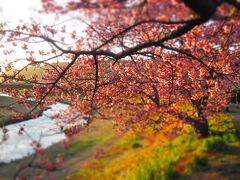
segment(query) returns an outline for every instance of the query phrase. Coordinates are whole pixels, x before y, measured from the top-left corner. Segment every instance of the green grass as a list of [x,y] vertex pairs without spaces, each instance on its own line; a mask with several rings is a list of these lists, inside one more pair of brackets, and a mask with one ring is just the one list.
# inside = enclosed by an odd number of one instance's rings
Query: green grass
[[220,152],[228,151],[228,146],[224,139],[222,137],[218,136],[214,136],[207,138],[203,140],[202,146],[201,150],[205,152],[209,151],[213,151]]
[[131,146],[132,148],[136,148],[141,147],[141,146],[140,142],[139,137],[135,136],[132,136],[130,137],[125,140],[123,140],[122,144],[126,146]]
[[97,141],[95,140],[81,140],[77,142],[75,142],[65,151],[63,155],[66,156],[70,156],[80,152],[80,151],[84,151],[94,146],[95,144],[96,146]]
[[236,130],[232,121],[231,115],[229,114],[220,113],[220,114],[213,116],[209,117],[209,123],[210,133],[214,135],[214,134],[218,134],[235,133],[236,131]]
[[[239,135],[234,131],[232,121],[230,116],[225,114],[220,114],[215,117],[210,119],[211,128],[211,132],[221,132],[216,135],[212,135],[204,139],[197,138],[191,126],[185,126],[183,134],[174,139],[169,139],[161,134],[153,134],[149,136],[140,133],[127,135],[127,139],[126,137],[119,141],[102,156],[89,162],[87,167],[82,168],[77,172],[71,175],[71,179],[109,179],[144,180],[162,180],[183,179],[186,177],[190,177],[200,172],[208,173],[209,169],[214,170],[214,162],[218,156],[224,157],[228,157],[231,153],[237,153],[231,156],[237,158],[240,154],[236,152],[236,149],[240,148]],[[216,172],[222,175],[217,168],[216,167]]]
[[204,156],[198,156],[194,158],[190,164],[190,167],[188,169],[189,172],[191,173],[195,171],[205,171],[209,169],[210,167],[209,161],[208,157]]
[[[160,180],[185,179],[185,177],[191,177],[200,172],[208,173],[209,170],[214,171],[225,177],[233,170],[240,173],[237,169],[240,155],[240,137],[234,128],[230,115],[221,113],[209,118],[210,136],[201,140],[195,135],[194,130],[191,126],[185,125],[181,134],[175,138],[170,138],[166,135],[164,129],[158,133],[154,132],[149,132],[148,129],[135,133],[130,132],[116,139],[117,136],[110,121],[93,121],[89,129],[82,132],[72,140],[69,148],[65,151],[58,152],[66,158],[65,168],[74,166],[78,167],[66,178],[73,179],[85,179],[89,180],[102,179],[111,180],[115,179],[122,180]],[[15,101],[11,97],[0,97],[0,103],[6,105]],[[19,110],[24,111],[26,107],[19,106]],[[219,164],[223,166],[225,170],[219,170]],[[10,112],[3,112],[2,115],[7,116]],[[187,105],[184,110],[190,112]]]

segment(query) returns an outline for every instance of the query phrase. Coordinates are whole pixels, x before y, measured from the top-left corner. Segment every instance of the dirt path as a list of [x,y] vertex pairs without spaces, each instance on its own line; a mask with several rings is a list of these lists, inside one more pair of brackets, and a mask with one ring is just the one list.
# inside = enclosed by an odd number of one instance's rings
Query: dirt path
[[231,115],[233,119],[233,122],[237,130],[240,132],[240,104],[231,104],[229,107],[229,112]]

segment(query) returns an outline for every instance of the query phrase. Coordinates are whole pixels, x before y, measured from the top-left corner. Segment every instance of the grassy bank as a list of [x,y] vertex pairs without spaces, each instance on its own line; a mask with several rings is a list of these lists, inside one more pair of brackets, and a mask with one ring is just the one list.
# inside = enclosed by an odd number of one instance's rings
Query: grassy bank
[[[90,161],[96,157],[107,147],[111,147],[114,143],[118,141],[121,136],[122,135],[117,133],[114,129],[111,121],[96,120],[92,122],[88,128],[81,132],[71,140],[68,148],[64,150],[63,144],[59,143],[52,146],[46,150],[46,154],[43,156],[50,159],[55,160],[55,158],[60,156],[64,158],[64,166],[57,170],[58,171],[51,172],[51,176],[53,176],[57,179],[61,179],[70,174],[78,170],[82,166]],[[11,179],[17,170],[21,167],[25,167],[31,161],[33,156],[31,156],[23,159],[12,162],[8,164],[0,164],[0,180],[5,179]],[[38,169],[34,169],[28,168],[20,174],[25,176],[29,179],[34,179],[34,177],[41,174],[45,174],[45,171]],[[35,158],[34,164],[39,162],[39,158]],[[50,179],[47,176],[46,179]]]
[[[65,151],[61,143],[51,146],[46,152],[46,157],[53,159],[57,156],[63,157],[64,161],[64,166],[50,174],[58,179],[80,179],[87,180],[104,179],[108,180],[123,179],[135,180],[164,179],[168,180],[177,179],[239,179],[240,175],[239,163],[240,161],[240,145],[239,136],[234,129],[231,117],[227,114],[221,113],[210,118],[211,137],[203,139],[198,139],[195,135],[193,129],[189,126],[185,126],[178,136],[169,136],[169,128],[156,133],[151,129],[146,129],[140,132],[129,132],[125,134],[118,134],[110,121],[98,120],[93,121],[88,128],[81,132],[70,141],[69,146]],[[22,165],[32,159],[29,157],[21,161],[17,161],[0,167],[0,176],[4,179],[12,177],[14,167]],[[36,169],[37,170],[28,169],[21,174],[31,179],[35,175],[44,174],[44,171]]]
[[195,135],[192,128],[188,126],[184,127],[184,132],[175,138],[170,138],[164,130],[158,133],[151,132],[151,130],[147,130],[137,133],[130,132],[122,138],[111,147],[106,147],[99,157],[95,157],[82,168],[76,172],[68,176],[67,179],[125,179],[133,180],[166,179],[198,179],[202,177],[206,179],[214,179],[218,177],[222,179],[227,178],[240,178],[240,171],[239,167],[240,157],[240,147],[239,136],[235,131],[230,116],[225,114],[220,114],[210,119],[211,136],[205,139],[198,139]]
[[[3,127],[1,126],[6,125],[22,121],[23,120],[29,119],[33,116],[29,114],[27,114],[31,109],[31,107],[28,107],[22,104],[17,103],[15,99],[11,97],[7,96],[0,96],[0,127]],[[33,113],[34,115],[38,115],[42,113],[41,112],[39,109],[36,109]],[[23,118],[17,118],[16,116],[20,114],[24,115],[23,116]]]
[[[81,132],[70,141],[69,147],[65,150],[60,143],[51,147],[46,150],[46,157],[54,160],[57,156],[63,157],[65,161],[63,167],[58,170],[50,174],[58,179],[76,179],[91,180],[100,179],[113,180],[118,179],[140,180],[191,179],[240,179],[240,138],[233,125],[230,114],[220,113],[209,118],[210,136],[204,139],[198,139],[192,127],[184,124],[182,129],[176,132],[175,127],[170,125],[160,131],[156,132],[151,127],[140,131],[132,131],[122,134],[117,134],[111,121],[95,120],[91,123],[89,127]],[[7,178],[11,179],[13,172],[13,168],[30,161],[32,157],[28,157],[21,161],[13,162],[7,165],[0,165],[0,178],[6,179]],[[42,170],[36,170],[28,169],[22,173],[32,180],[34,175],[45,174]],[[9,105],[9,103],[15,103],[14,99],[6,96],[1,96],[0,101],[2,105]],[[5,109],[1,109],[1,118],[9,119],[11,115],[12,111],[10,112]],[[15,107],[18,111],[23,112],[27,111],[26,107],[16,103]],[[7,120],[0,119],[0,123]],[[38,163],[38,158],[35,162]]]

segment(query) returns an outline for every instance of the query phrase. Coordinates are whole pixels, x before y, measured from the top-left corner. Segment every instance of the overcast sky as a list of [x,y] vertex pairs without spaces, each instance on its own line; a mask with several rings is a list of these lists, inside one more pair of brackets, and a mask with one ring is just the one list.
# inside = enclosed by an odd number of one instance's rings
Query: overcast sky
[[[34,22],[39,23],[44,26],[45,25],[52,25],[63,21],[67,28],[67,31],[71,32],[73,29],[77,29],[79,33],[86,28],[86,24],[84,24],[78,19],[79,20],[74,20],[74,18],[67,16],[62,16],[64,15],[58,16],[61,18],[56,19],[56,15],[54,14],[41,14],[37,11],[41,10],[42,6],[41,4],[41,0],[0,0],[0,23],[6,22],[11,29],[22,23],[21,21],[26,22],[24,23],[29,23],[33,22],[31,20],[36,21]],[[9,57],[5,57],[1,51],[0,52],[0,65],[5,62],[15,58],[15,59],[20,58],[18,57],[24,58],[25,54],[25,52],[21,52],[20,48],[17,52],[16,57],[11,56],[9,59]],[[22,62],[18,62],[20,63],[15,63],[15,67],[19,69],[22,65]],[[67,21],[65,22],[66,19]]]
[[41,8],[41,0],[0,0],[1,17],[1,21],[6,21],[12,23],[18,23],[20,19],[25,21],[29,21],[32,18],[36,18],[36,12],[33,10],[40,10]]

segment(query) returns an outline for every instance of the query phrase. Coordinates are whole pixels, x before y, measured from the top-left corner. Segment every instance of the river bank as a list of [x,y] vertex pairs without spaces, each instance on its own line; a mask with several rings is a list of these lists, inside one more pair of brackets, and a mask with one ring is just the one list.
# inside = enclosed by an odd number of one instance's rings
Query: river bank
[[[107,147],[111,147],[114,143],[118,142],[118,141],[122,134],[117,134],[113,127],[112,121],[97,120],[92,122],[87,129],[85,129],[71,139],[69,146],[69,148],[65,149],[62,142],[59,142],[48,147],[45,152],[45,156],[52,160],[61,155],[64,159],[64,164],[55,171],[50,173],[52,177],[54,177],[57,179],[62,179],[68,174],[77,171],[80,166],[84,166],[87,162],[95,158],[96,154],[97,154]],[[19,168],[28,166],[29,162],[31,162],[34,158],[33,164],[39,164],[39,157],[35,158],[33,154],[20,160],[16,160],[9,163],[0,163],[0,180],[4,180],[13,179],[13,177],[19,169]],[[44,170],[40,169],[34,169],[27,167],[29,168],[24,169],[20,174],[25,176],[29,179],[33,179],[38,174],[44,174]],[[47,176],[46,179],[50,179]]]
[[[73,112],[70,114],[64,112],[69,109],[69,105],[61,103],[57,103],[50,106],[47,110],[43,111],[42,115],[36,118],[26,121],[4,126],[5,131],[0,131],[0,163],[8,163],[14,160],[21,159],[34,153],[37,146],[41,146],[41,148],[45,149],[53,144],[60,142],[67,138],[67,136],[64,131],[63,126],[72,128],[68,122],[68,119],[75,115]],[[75,120],[74,126],[83,126],[87,124],[87,120],[79,118]]]
[[39,144],[44,148],[46,148],[53,144],[63,140],[66,138],[64,132],[61,132],[59,127],[57,123],[61,121],[61,119],[52,119],[51,117],[62,112],[68,108],[68,106],[60,103],[54,104],[56,105],[51,105],[49,109],[43,112],[43,115],[33,119],[27,121],[15,123],[15,124],[8,125],[4,127],[6,132],[0,131],[0,137],[2,137],[0,140],[1,141],[0,146],[0,162],[4,163],[8,163],[14,160],[20,159],[33,153],[34,153],[34,148]]
[[[32,110],[30,108],[22,104],[17,103],[15,99],[8,95],[1,93],[0,94],[0,128],[4,126],[12,124],[29,120],[33,118],[33,117],[37,117],[42,115],[43,110],[41,110],[38,108],[37,108],[30,114],[28,113]],[[24,116],[20,118],[15,117],[17,114],[18,112]],[[30,101],[30,103],[32,104],[32,108],[35,104],[34,101]]]
[[[131,177],[144,177],[153,173],[160,174],[158,172],[169,173],[167,177],[178,175],[175,178],[183,177],[183,179],[204,179],[208,180],[217,179],[239,179],[240,175],[239,168],[239,152],[240,145],[235,134],[228,133],[232,131],[232,120],[229,114],[221,113],[210,121],[219,122],[210,128],[221,130],[227,128],[223,135],[214,135],[204,139],[199,139],[193,134],[184,134],[172,142],[162,136],[167,134],[163,132],[151,134],[150,132],[142,134],[116,134],[111,121],[95,120],[85,129],[72,139],[67,149],[63,148],[63,146],[60,142],[49,147],[46,150],[45,156],[54,161],[56,157],[64,157],[64,165],[51,172],[50,176],[46,176],[44,169],[35,169],[27,166],[31,160],[33,156],[27,157],[21,160],[14,161],[4,165],[0,165],[0,179],[12,179],[13,176],[20,168],[27,167],[19,173],[28,179],[34,179],[34,175],[41,175],[43,179],[49,179],[54,176],[57,179],[90,179],[94,177],[98,179],[101,177],[105,178],[122,177],[124,180],[127,173],[131,172]],[[33,164],[38,164],[40,159],[36,158]],[[137,174],[137,172],[143,172],[143,174]],[[179,173],[175,175],[175,171]]]
[[[160,136],[162,134],[153,134],[153,137],[149,138],[142,134],[138,137],[134,135],[124,139],[118,134],[114,132],[113,126],[110,121],[98,120],[100,121],[93,121],[88,128],[79,133],[70,143],[68,149],[64,149],[62,143],[60,142],[50,146],[46,150],[46,156],[54,161],[57,156],[64,157],[64,165],[50,174],[57,179],[87,179],[95,174],[103,175],[102,173],[110,172],[113,175],[117,174],[120,176],[126,174],[128,166],[136,161],[136,157],[141,156],[146,158],[144,162],[148,163],[148,157],[142,156],[147,153],[151,158],[151,154],[159,155],[162,159],[164,153],[161,148],[165,147],[166,152],[171,152],[171,148],[175,148],[178,154],[186,147],[186,151],[181,161],[177,162],[176,166],[170,166],[178,169],[186,168],[185,160],[188,160],[187,168],[195,173],[187,176],[188,179],[206,179],[208,180],[226,178],[228,177],[239,178],[240,173],[238,169],[239,165],[239,143],[233,144],[226,142],[233,137],[228,134],[226,136],[213,136],[206,139],[198,140],[192,135],[182,137],[183,145],[177,141],[171,145],[162,147],[162,143],[165,139]],[[34,156],[28,156],[28,157],[5,164],[0,164],[0,179],[12,179],[13,175],[17,172],[20,167],[27,166],[33,157]],[[34,175],[44,174],[44,170],[40,169],[33,169],[29,167],[19,173],[30,179],[34,179]],[[240,110],[238,107],[229,108],[232,115],[237,115],[233,119],[235,126],[240,122],[239,116]],[[222,115],[216,118],[217,125],[223,124],[223,128],[227,125],[226,123],[222,124],[221,121],[225,122],[226,118],[230,122],[231,120],[229,115]],[[207,148],[210,148],[209,152],[198,154],[199,150],[198,147],[205,152],[208,144],[209,143],[217,144]],[[198,162],[198,159],[203,160],[205,164],[200,164],[195,166],[200,169],[197,173],[192,164]],[[147,168],[151,168],[152,163],[144,165],[145,174],[152,171],[151,170],[147,171]],[[33,163],[37,164],[39,159],[37,157]],[[136,164],[135,168],[139,167],[140,162]],[[173,156],[167,155],[163,157],[171,157]],[[205,170],[201,171],[202,165]],[[152,152],[151,146],[155,146],[154,147]],[[220,147],[227,147],[223,149]],[[199,144],[196,146],[193,144]],[[189,152],[189,150],[194,152]]]

